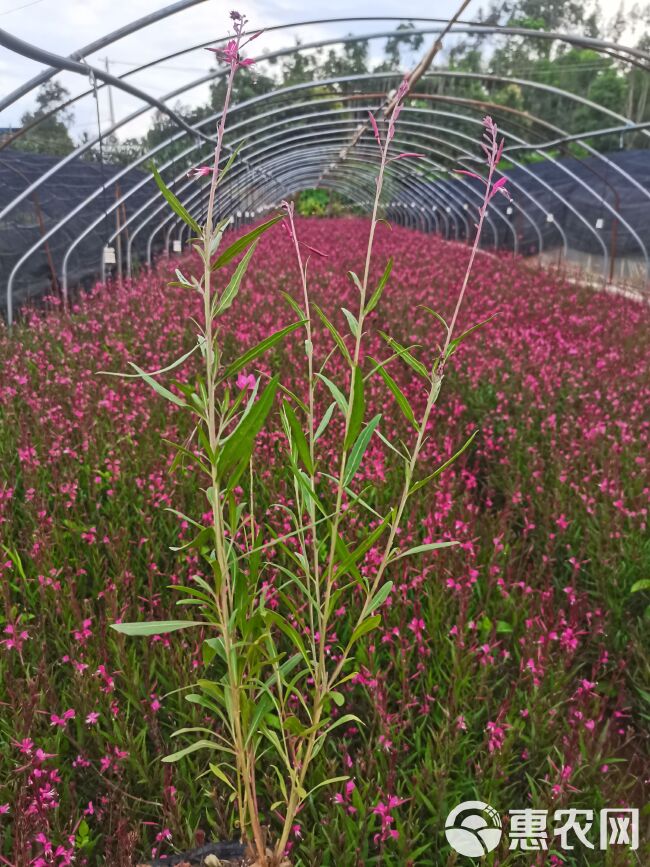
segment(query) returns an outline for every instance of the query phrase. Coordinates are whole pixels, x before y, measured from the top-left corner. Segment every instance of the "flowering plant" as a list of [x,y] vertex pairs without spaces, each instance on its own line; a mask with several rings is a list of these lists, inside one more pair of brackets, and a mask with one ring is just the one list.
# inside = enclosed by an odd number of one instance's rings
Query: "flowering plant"
[[[371,285],[371,267],[386,168],[391,161],[421,155],[391,152],[396,122],[409,90],[408,78],[402,83],[383,138],[376,117],[369,118],[379,150],[377,181],[363,274],[348,273],[358,293],[357,310],[342,309],[350,334],[341,333],[330,316],[310,300],[307,254],[326,255],[299,240],[291,202],[284,202],[281,212],[223,248],[230,219],[214,220],[217,190],[236,155],[221,166],[224,132],[236,70],[252,62],[241,57],[246,19],[233,12],[234,36],[217,55],[229,65],[226,99],[218,127],[213,166],[194,168],[192,177],[211,177],[205,224],[199,225],[155,172],[155,180],[173,209],[193,230],[202,273],[188,276],[178,270],[176,288],[201,295],[203,315],[193,348],[165,368],[148,373],[133,365],[136,375],[191,417],[192,436],[176,446],[176,464],[197,473],[209,510],[209,521],[176,513],[194,529],[194,537],[179,550],[198,550],[206,563],[206,575],[195,574],[190,586],[175,586],[183,596],[177,603],[199,611],[196,619],[114,624],[116,631],[130,635],[156,635],[189,628],[202,629],[205,674],[185,699],[207,711],[212,724],[176,732],[196,739],[164,760],[173,762],[202,749],[217,755],[208,767],[236,805],[239,829],[259,867],[284,864],[292,828],[305,801],[319,788],[349,781],[346,775],[310,782],[310,766],[336,729],[363,721],[345,709],[344,687],[358,676],[354,664],[359,643],[381,623],[381,608],[394,588],[389,576],[395,563],[455,543],[430,541],[402,551],[397,541],[412,498],[471,444],[474,433],[446,463],[421,475],[420,460],[448,360],[472,329],[453,336],[490,197],[503,186],[492,181],[501,148],[494,123],[486,118],[488,174],[474,245],[451,322],[426,307],[444,336],[434,350],[402,345],[388,334],[382,335],[390,353],[383,361],[364,357],[364,336],[390,279],[394,261],[390,257],[377,284]],[[228,358],[219,322],[237,298],[260,236],[281,221],[293,245],[301,292],[283,295],[296,319],[235,358]],[[283,394],[279,412],[286,458],[286,500],[268,508],[256,485],[255,441],[270,421],[278,393]],[[304,328],[305,366],[304,393],[294,393],[275,376],[249,372],[254,361]],[[380,512],[374,492],[360,487],[358,473],[371,442],[377,437],[391,453],[402,479],[395,502]],[[374,382],[387,388],[414,435],[411,442],[390,442],[382,432],[381,413],[366,419],[366,392]],[[418,415],[388,368],[398,362],[421,381],[427,396],[423,413]],[[182,367],[196,351],[202,358],[202,374],[194,380],[176,381],[174,392],[160,383],[159,376]],[[277,777],[278,797],[266,814],[258,800],[258,779],[262,765]],[[333,340],[333,350],[325,359],[315,358],[313,327],[323,327]],[[345,635],[335,634],[340,610],[354,609],[353,628]],[[335,383],[327,365],[335,353],[341,357],[347,376]],[[286,533],[268,526],[267,515],[275,508],[286,515]],[[325,436],[338,442],[336,462],[320,450]],[[370,549],[378,551],[370,578],[359,566]],[[322,393],[328,395],[328,409],[318,418],[316,406]],[[389,810],[401,802],[393,798],[381,817],[388,835]],[[268,824],[275,815],[280,825],[269,834]],[[241,256],[229,277],[217,280]]]

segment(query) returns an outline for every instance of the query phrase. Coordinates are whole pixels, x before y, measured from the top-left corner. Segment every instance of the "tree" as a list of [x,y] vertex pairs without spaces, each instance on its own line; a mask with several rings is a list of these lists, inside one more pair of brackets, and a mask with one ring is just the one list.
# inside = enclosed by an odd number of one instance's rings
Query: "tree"
[[28,127],[37,122],[30,130],[16,140],[14,148],[28,152],[64,156],[74,150],[75,146],[69,132],[69,127],[73,120],[73,113],[67,108],[57,110],[59,106],[67,100],[70,95],[69,91],[56,81],[52,80],[39,87],[36,97],[37,108],[32,112],[26,112],[21,119],[22,127]]

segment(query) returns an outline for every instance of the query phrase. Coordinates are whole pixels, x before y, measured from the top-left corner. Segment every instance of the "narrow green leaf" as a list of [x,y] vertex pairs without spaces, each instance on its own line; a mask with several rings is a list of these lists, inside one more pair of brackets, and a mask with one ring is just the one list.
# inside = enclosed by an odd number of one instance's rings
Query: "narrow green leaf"
[[445,319],[438,313],[431,308],[426,305],[418,305],[426,311],[436,319],[442,324],[444,328],[446,333],[448,333],[449,329],[448,325]]
[[429,382],[430,378],[427,370],[423,364],[415,358],[409,350],[384,332],[379,332],[383,338],[413,370],[421,376],[425,381]]
[[342,307],[341,309],[345,316],[349,326],[351,332],[354,337],[357,338],[359,331],[359,323],[356,317],[346,308]]
[[300,654],[311,672],[311,664],[301,637],[295,628],[280,614],[270,609],[265,609],[263,613],[265,621],[269,622],[275,625],[289,638],[293,645]]
[[252,361],[267,351],[280,341],[287,335],[303,325],[305,321],[299,321],[288,326],[270,335],[248,350],[226,368],[220,378],[220,382],[237,373]]
[[182,356],[162,369],[150,372],[141,372],[134,374],[106,371],[98,371],[97,373],[101,375],[113,376],[123,378],[140,378],[144,375],[151,377],[163,374],[181,365],[186,360],[199,348],[200,344],[198,342],[194,347]]
[[379,607],[387,598],[393,587],[393,581],[388,581],[380,588],[368,604],[367,610],[370,614]]
[[228,786],[231,790],[236,791],[234,786],[225,774],[218,765],[211,763],[210,762],[209,766],[213,774],[222,782]]
[[226,176],[231,168],[241,149],[247,142],[247,139],[242,139],[230,156],[224,168],[218,171],[217,181],[219,185],[223,182]]
[[341,391],[334,383],[321,373],[316,373],[316,376],[323,381],[330,391],[341,411],[345,417],[347,414],[348,404],[347,400]]
[[334,578],[335,581],[348,571],[353,564],[354,564],[373,546],[390,524],[394,516],[393,509],[386,518],[385,517],[382,521],[353,551],[348,553],[338,565]]
[[353,367],[352,382],[352,402],[349,423],[344,442],[344,449],[348,450],[356,439],[362,426],[365,412],[364,382],[361,370],[358,366]]
[[332,336],[338,348],[350,366],[353,364],[350,354],[340,334],[334,325],[330,321],[318,305],[314,304],[314,307],[319,317]]
[[367,315],[377,306],[381,298],[383,291],[392,271],[394,262],[393,257],[390,256],[383,274],[365,309],[364,314]]
[[630,590],[630,593],[634,593],[647,590],[650,590],[650,579],[640,579],[633,584]]
[[221,473],[226,472],[241,462],[247,463],[258,433],[261,429],[272,407],[278,383],[278,376],[271,378],[269,383],[251,409],[243,418],[217,454],[217,465]]
[[119,633],[131,636],[146,636],[166,634],[170,632],[195,626],[209,625],[202,622],[186,620],[169,620],[171,621],[121,623],[111,624],[111,628]]
[[331,419],[334,410],[336,406],[336,401],[333,401],[329,406],[325,412],[317,429],[314,436],[314,441],[317,441],[326,429]]
[[212,265],[212,270],[216,270],[226,265],[270,228],[282,219],[283,215],[279,214],[240,237],[221,254]]
[[169,401],[180,407],[184,407],[187,406],[186,402],[169,390],[163,386],[132,362],[128,363],[138,372],[138,376],[146,382],[160,395]]
[[385,369],[383,365],[371,359],[376,364],[378,364],[377,370],[393,395],[403,414],[412,426],[417,430],[418,426],[414,413],[406,397],[395,381]]
[[456,541],[447,541],[445,542],[441,542],[424,544],[413,547],[403,552],[401,552],[396,556],[391,559],[391,562],[395,562],[405,557],[428,551],[454,546],[460,543]]
[[409,496],[426,485],[435,478],[447,468],[456,461],[459,456],[468,448],[478,433],[476,429],[461,448],[456,453],[433,472],[423,479],[413,484],[409,491]]
[[354,631],[347,645],[350,647],[366,634],[378,627],[382,619],[380,615],[375,615],[363,621]]
[[245,255],[237,266],[226,288],[218,299],[218,303],[214,316],[219,315],[230,307],[238,292],[243,278],[245,274],[258,242],[256,240],[249,248]]
[[290,430],[292,439],[297,449],[299,455],[308,472],[313,475],[314,469],[308,444],[299,421],[291,405],[287,401],[283,401],[283,409],[286,415]]
[[497,312],[483,321],[473,326],[451,341],[450,342],[445,354],[445,358],[449,358],[455,351],[460,343],[468,336],[472,333],[485,325],[497,316]]
[[221,745],[213,741],[203,740],[199,740],[176,752],[162,758],[162,761],[166,763],[173,763],[190,754],[202,749],[221,750]]
[[348,271],[347,274],[348,276],[354,284],[357,289],[360,293],[363,291],[362,286],[360,279],[356,273],[352,271]]
[[281,290],[281,294],[285,299],[289,305],[300,318],[306,320],[306,314],[297,302],[285,291]]
[[[306,795],[305,800],[311,796],[315,792],[319,789],[328,786],[341,782],[345,782],[350,779],[349,776],[339,776],[324,780],[315,785]],[[331,728],[328,730],[331,731]]]
[[166,185],[155,166],[152,162],[151,167],[156,183],[161,192],[170,205],[172,209],[186,224],[190,226],[197,236],[201,236],[202,229],[174,194]]
[[381,414],[378,414],[372,419],[359,435],[359,436],[351,450],[350,454],[346,467],[344,482],[345,486],[349,485],[357,471],[367,448],[373,433],[381,418]]

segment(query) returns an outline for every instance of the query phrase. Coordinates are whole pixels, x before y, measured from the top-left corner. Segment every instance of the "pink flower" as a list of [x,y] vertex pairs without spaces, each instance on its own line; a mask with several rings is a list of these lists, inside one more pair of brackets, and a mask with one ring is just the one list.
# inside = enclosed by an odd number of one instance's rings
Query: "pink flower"
[[498,192],[502,194],[508,201],[513,201],[510,194],[505,188],[505,184],[507,183],[507,179],[505,176],[498,179],[493,185],[491,189],[489,199],[488,201],[492,199],[494,195]]
[[69,719],[74,719],[76,715],[74,709],[69,709],[64,712],[62,718],[55,714],[51,714],[50,719],[50,725],[62,728],[65,728],[67,723]]
[[94,725],[99,720],[100,714],[94,711],[89,713],[86,717],[85,721],[87,725]]
[[404,100],[409,91],[410,87],[408,76],[405,76],[399,87],[395,97],[395,103],[396,103],[390,118],[387,139],[389,143],[394,138],[395,126],[401,112]]
[[242,372],[239,372],[237,379],[237,387],[241,389],[247,389],[251,390],[255,388],[257,380],[253,374],[246,375]]
[[210,176],[213,172],[213,168],[209,166],[205,165],[191,168],[187,173],[187,177],[191,179],[202,177]]
[[379,132],[378,126],[376,120],[374,116],[371,112],[368,112],[370,121],[373,129],[374,135],[380,147],[382,146],[381,138]]
[[254,64],[256,60],[250,59],[243,59],[240,54],[237,40],[231,39],[225,48],[218,47],[206,49],[215,54],[218,59],[236,69],[244,67],[248,67]]

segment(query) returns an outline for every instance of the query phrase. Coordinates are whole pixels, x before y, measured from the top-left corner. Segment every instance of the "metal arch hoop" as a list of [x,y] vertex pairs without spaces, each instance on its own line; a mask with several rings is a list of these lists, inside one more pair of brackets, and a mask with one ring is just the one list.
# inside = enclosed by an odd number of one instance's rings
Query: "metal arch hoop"
[[[392,77],[384,74],[374,74],[367,76],[356,76],[340,79],[334,79],[327,82],[309,82],[276,91],[271,94],[266,94],[260,97],[254,97],[237,106],[233,106],[233,112],[238,108],[242,108],[287,92],[291,92],[308,89],[328,83],[336,84],[351,80],[384,79]],[[184,134],[178,132],[176,135],[169,137],[167,141],[162,143],[145,155],[137,160],[132,162],[131,166],[136,165],[144,160],[153,153],[165,146],[167,142],[175,140]],[[86,201],[68,215],[69,216],[51,231],[54,231],[75,214],[79,212],[87,202]],[[16,266],[10,277],[10,282],[13,281],[16,269],[22,264],[23,259]],[[128,171],[130,167],[126,167],[122,172],[117,174],[115,180]],[[25,259],[40,246],[40,242],[23,258]],[[197,126],[207,123],[211,119],[205,119],[197,124]],[[99,188],[94,195],[99,195]],[[11,304],[8,300],[8,309]],[[8,295],[10,289],[8,285]]]
[[[600,112],[625,122],[621,130],[630,130],[639,128],[639,125],[632,124],[628,119],[621,116],[590,101],[572,94],[568,94],[560,89],[546,85],[542,85],[538,82],[530,82],[524,79],[509,79],[488,74],[470,73],[461,73],[445,71],[436,71],[435,75],[440,75],[460,77],[472,77],[484,80],[509,81],[514,81],[528,87],[540,88],[547,91],[555,93],[562,96],[592,107]],[[328,84],[336,84],[344,82],[351,82],[364,80],[381,79],[385,80],[395,76],[388,73],[379,73],[361,76],[354,76],[326,81],[309,82],[305,84],[279,90],[262,97],[270,99],[281,94],[304,88],[322,87]],[[475,25],[470,25],[466,27],[455,27],[452,32],[457,33],[467,32],[476,33],[497,33],[501,35],[527,35],[533,37],[539,37],[540,33],[536,31],[531,32],[520,28],[488,28]],[[616,48],[616,46],[597,40],[590,40],[586,38],[578,37],[569,37],[565,34],[543,34],[542,38],[553,39],[560,39],[575,44],[589,44],[602,50],[606,48]],[[52,168],[52,170],[42,177],[33,185],[20,196],[13,200],[0,216],[3,216],[19,203],[29,192],[36,188],[49,177],[56,173],[68,160],[67,158]],[[377,38],[394,35],[394,30],[379,34],[375,34],[357,35],[353,37],[340,38],[322,41],[319,43],[313,43],[313,46],[332,44],[338,44],[348,41],[369,40],[367,39]],[[163,101],[188,90],[200,83],[206,80],[211,80],[219,77],[221,73],[217,72],[191,83],[186,86],[163,97]],[[114,125],[111,129],[104,134],[107,135],[147,109],[143,109]],[[203,135],[199,128],[209,121],[207,119],[192,126],[189,130],[193,136]],[[609,161],[605,157],[605,161],[612,167],[622,175],[627,177],[634,184],[636,179],[631,178],[619,167]],[[155,152],[166,145],[167,143],[183,136],[186,133],[180,133],[170,137],[158,147],[151,152]],[[435,27],[428,30],[419,30],[415,29],[410,30],[400,31],[400,35],[404,36],[410,33],[435,32]],[[635,52],[631,50],[623,49],[630,54],[636,56],[645,61],[649,59],[648,55],[643,52]],[[290,49],[284,49],[279,52],[275,52],[276,56],[292,53],[298,49],[294,47]],[[252,98],[254,99],[241,104],[238,108],[243,108],[247,105],[259,100],[261,98]],[[537,146],[521,143],[520,148],[531,148]],[[86,201],[77,209],[73,213],[78,213],[88,202]],[[587,137],[599,131],[591,131],[591,133],[584,133],[581,137]],[[134,161],[124,170],[127,171],[133,166],[139,163]],[[637,183],[637,186],[642,190],[645,195],[650,195],[648,192]],[[23,260],[20,261],[12,273],[11,277],[13,277],[17,268],[21,265]],[[304,50],[310,46],[302,45],[298,50]],[[63,223],[63,220],[58,226],[54,227],[53,232],[57,230]],[[645,249],[637,236],[635,236],[642,249]],[[611,210],[611,207],[605,201],[604,205]],[[80,156],[79,150],[72,157]],[[35,245],[35,249],[41,246],[42,240],[39,244]],[[597,152],[594,153],[602,159],[602,155]],[[254,119],[248,119],[247,123],[254,122]],[[645,252],[646,264],[648,260],[647,254]],[[589,190],[589,187],[583,183],[582,185]],[[601,244],[602,246],[602,239],[597,235]],[[8,312],[10,307],[10,302],[8,299]],[[98,139],[88,145],[92,146]],[[628,62],[632,62],[627,58],[623,58]],[[603,255],[607,255],[605,247]],[[390,20],[400,20],[396,18]],[[154,64],[162,61],[158,60]],[[577,136],[575,140],[580,140]],[[185,49],[188,51],[194,49]],[[592,228],[587,222],[590,229]],[[30,252],[34,251],[34,247]],[[585,223],[584,218],[581,218]]]
[[[508,78],[487,74],[451,71],[439,71],[435,73],[447,77],[465,77],[496,81],[511,82],[563,96],[623,122],[627,126],[636,128],[629,119],[585,98],[552,86],[517,78]],[[0,214],[1,219],[46,180],[74,159],[99,142],[100,138],[113,134],[119,128],[135,119],[150,108],[144,108],[137,110],[107,129],[104,135],[88,141],[64,158],[27,189],[13,200]],[[370,80],[390,79],[395,77],[395,73],[371,73],[362,75],[349,76],[343,79],[333,79],[303,83],[274,91],[270,94],[257,97],[240,104],[240,108],[252,104],[257,100],[304,88],[339,83],[344,80],[348,82]],[[289,55],[297,51],[371,38],[382,38],[394,35],[393,30],[377,34],[324,40],[306,45],[284,49],[264,55],[261,59],[269,59]],[[223,76],[224,72],[214,71],[168,93],[159,100],[163,103],[207,82]],[[438,32],[435,28],[409,31],[400,31],[400,35],[411,33],[425,33]],[[204,119],[191,128],[196,131],[210,120],[214,120],[214,116],[209,119]],[[554,35],[553,38],[561,38],[571,42],[580,42],[584,40]],[[496,28],[493,32],[506,33],[506,28],[500,29]],[[523,31],[535,35],[542,31]],[[461,29],[453,29],[453,33],[461,33]],[[522,35],[519,28],[515,28],[517,35]],[[205,43],[195,47],[201,47],[211,43]],[[487,32],[484,28],[480,28],[481,32]],[[164,57],[155,62],[163,62]],[[650,55],[646,58],[650,64]],[[644,131],[650,137],[650,132]]]

